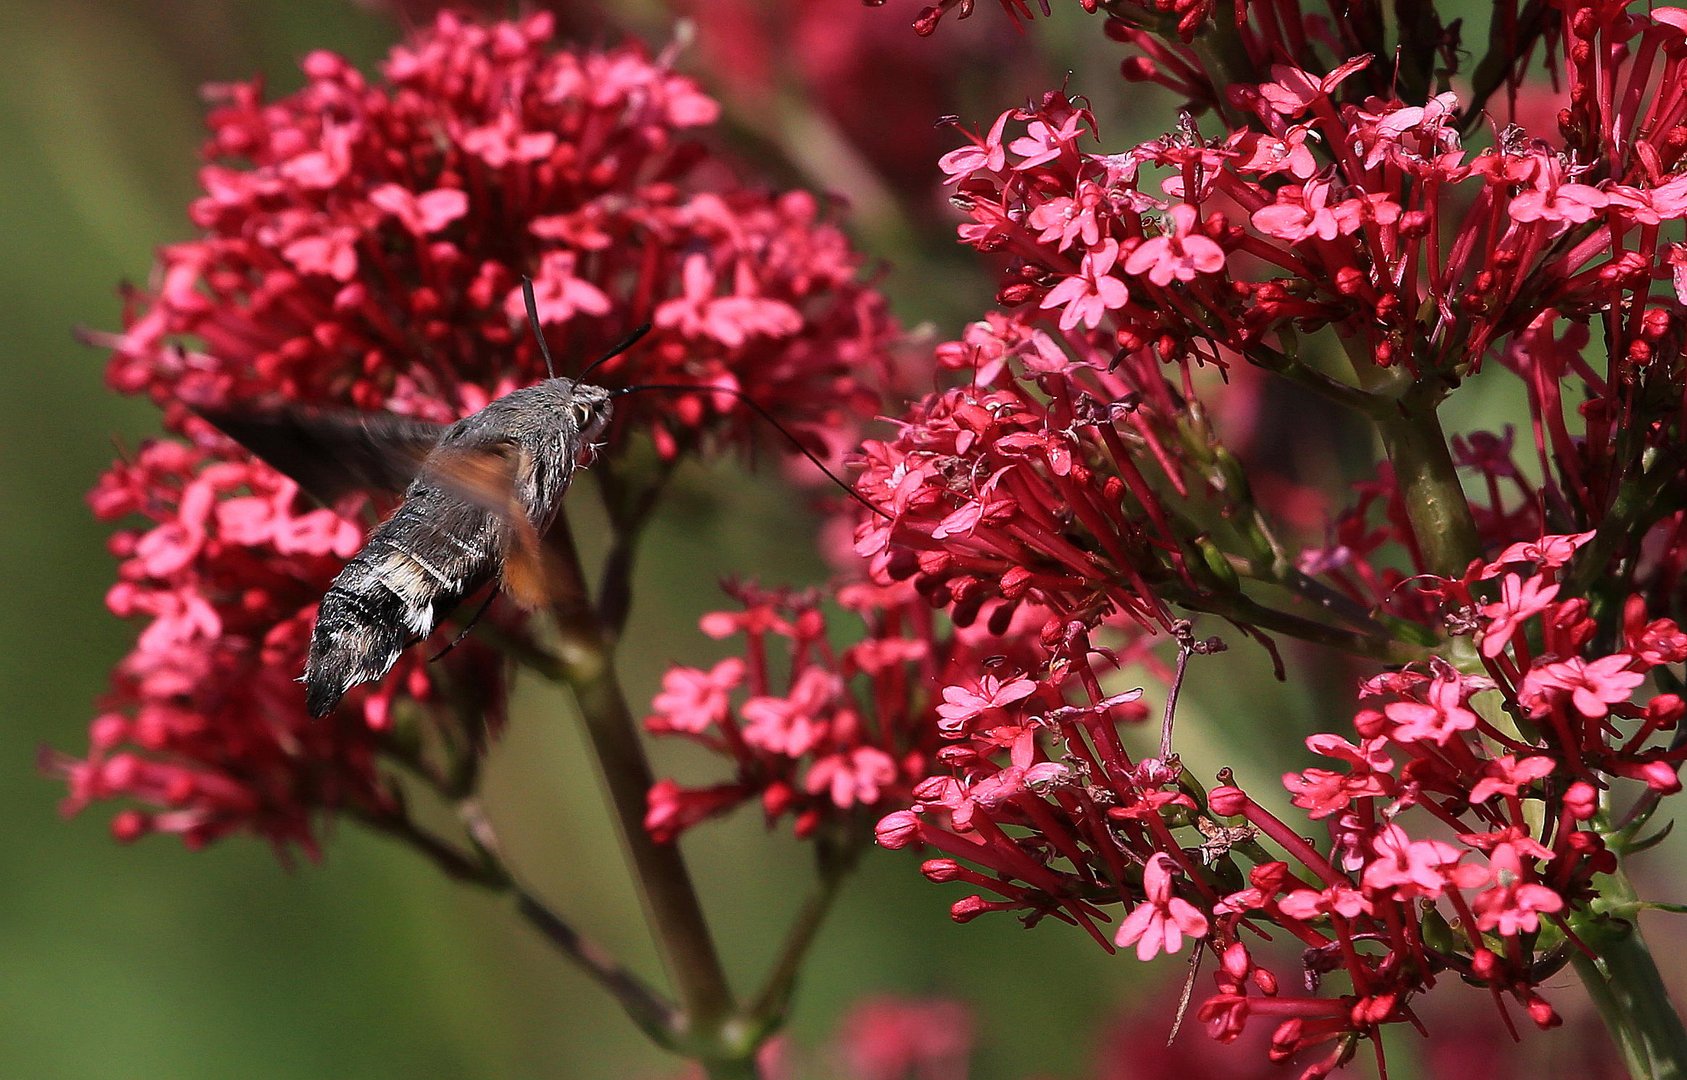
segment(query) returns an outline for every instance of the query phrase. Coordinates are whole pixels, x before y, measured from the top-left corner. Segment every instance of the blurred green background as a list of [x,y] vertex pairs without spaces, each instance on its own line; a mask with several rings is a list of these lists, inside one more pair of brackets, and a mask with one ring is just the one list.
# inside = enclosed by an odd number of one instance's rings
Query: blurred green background
[[[146,277],[155,245],[185,236],[200,134],[199,83],[266,74],[273,94],[297,85],[297,59],[313,47],[334,48],[368,68],[397,33],[387,17],[337,0],[280,3],[0,1],[0,386],[1,581],[0,662],[0,849],[9,872],[0,886],[0,1078],[589,1078],[672,1075],[678,1063],[645,1045],[616,1009],[526,930],[505,906],[449,884],[405,852],[349,827],[332,837],[324,863],[284,871],[260,845],[236,838],[195,854],[164,838],[121,849],[109,839],[103,810],[66,822],[55,812],[61,786],[38,775],[34,758],[43,744],[81,753],[94,700],[136,629],[109,617],[102,602],[114,568],[82,495],[113,455],[112,436],[131,443],[154,428],[152,410],[103,389],[104,355],[71,343],[72,325],[117,326],[116,283]],[[793,1029],[797,1042],[818,1047],[851,1001],[878,992],[962,997],[980,1013],[979,1079],[1079,1075],[1092,1057],[1102,1026],[1151,987],[1158,988],[1150,1031],[1163,1038],[1181,968],[1104,955],[1080,934],[1052,925],[1028,934],[1006,918],[953,927],[945,909],[956,894],[923,882],[909,857],[871,852],[820,940],[802,988]],[[573,718],[556,692],[530,687],[492,760],[491,811],[507,835],[514,862],[560,910],[646,973],[656,969]],[[712,582],[731,573],[805,584],[824,571],[796,537],[808,535],[770,487],[724,469],[696,472],[649,540],[625,676],[636,708],[647,701],[668,659],[700,662],[717,654],[695,629],[697,615],[719,602]],[[744,813],[723,827],[702,830],[686,847],[739,986],[752,986],[809,880],[803,847]],[[948,247],[897,251],[888,287],[910,325],[930,318],[946,334],[989,302],[989,282]],[[1257,650],[1237,649],[1218,688],[1196,686],[1180,731],[1196,735],[1202,715],[1231,717],[1260,753],[1276,718],[1308,716],[1315,692],[1272,685]],[[983,119],[1078,70],[1077,90],[1113,87],[1115,56],[1096,53],[1094,26],[1073,10],[1034,28],[1049,56],[1038,80],[986,82],[967,119]],[[944,34],[980,33],[994,11]],[[1218,765],[1224,759],[1196,744],[1186,755]],[[1252,780],[1269,783],[1275,767],[1256,764]],[[1580,992],[1566,987],[1557,1002],[1569,1012]],[[685,768],[660,750],[660,771]],[[663,14],[636,4],[648,26]],[[1658,942],[1679,957],[1679,937]]]

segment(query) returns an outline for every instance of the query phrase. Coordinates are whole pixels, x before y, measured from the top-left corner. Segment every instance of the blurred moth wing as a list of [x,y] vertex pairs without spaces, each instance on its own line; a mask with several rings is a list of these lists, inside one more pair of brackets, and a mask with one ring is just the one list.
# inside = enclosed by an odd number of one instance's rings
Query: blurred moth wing
[[367,492],[400,493],[407,488],[447,430],[448,425],[389,414],[303,408],[238,409],[226,408],[195,408],[195,412],[272,467],[296,482],[302,490],[328,507],[349,494]]

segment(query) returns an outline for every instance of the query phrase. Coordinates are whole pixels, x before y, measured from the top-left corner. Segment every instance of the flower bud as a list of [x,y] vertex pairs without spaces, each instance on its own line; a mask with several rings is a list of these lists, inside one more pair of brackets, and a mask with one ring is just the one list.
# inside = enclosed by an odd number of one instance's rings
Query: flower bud
[[1563,802],[1565,807],[1574,819],[1580,821],[1590,820],[1598,811],[1598,793],[1594,786],[1584,781],[1578,781],[1570,786],[1565,793]]
[[962,876],[963,869],[959,863],[952,859],[944,858],[938,858],[925,861],[921,866],[920,871],[927,879],[935,883],[946,883],[957,879]]
[[875,828],[875,836],[878,844],[888,849],[899,849],[917,841],[920,835],[921,823],[914,811],[902,810],[887,815],[878,822]]
[[1232,817],[1240,815],[1244,812],[1250,801],[1247,795],[1237,787],[1225,785],[1213,789],[1209,794],[1208,805],[1212,812],[1224,817]]

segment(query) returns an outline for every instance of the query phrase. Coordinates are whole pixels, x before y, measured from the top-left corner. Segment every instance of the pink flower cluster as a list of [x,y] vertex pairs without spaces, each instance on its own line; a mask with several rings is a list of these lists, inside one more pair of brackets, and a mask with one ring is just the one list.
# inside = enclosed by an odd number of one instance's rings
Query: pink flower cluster
[[[1271,82],[1231,88],[1232,108],[1252,121],[1218,140],[1203,139],[1195,127],[1112,154],[1084,149],[1095,130],[1090,112],[1056,92],[1035,107],[1004,112],[989,131],[941,162],[970,218],[960,236],[975,248],[1016,257],[1003,302],[1058,312],[1061,330],[1103,331],[1123,351],[1151,350],[1166,362],[1228,362],[1239,351],[1256,363],[1271,363],[1282,331],[1334,326],[1348,344],[1386,366],[1399,363],[1413,377],[1475,371],[1490,348],[1552,311],[1579,314],[1599,309],[1614,295],[1638,289],[1641,300],[1623,328],[1613,360],[1643,366],[1680,296],[1674,288],[1648,294],[1647,281],[1668,280],[1673,249],[1655,242],[1661,224],[1687,218],[1687,184],[1646,144],[1619,147],[1606,179],[1571,170],[1571,153],[1512,131],[1495,147],[1471,154],[1462,150],[1460,103],[1448,93],[1420,107],[1372,97],[1349,103],[1343,87],[1374,62],[1359,56],[1322,78],[1279,64]],[[1653,49],[1672,49],[1687,33],[1662,17],[1637,28]],[[1668,117],[1623,118],[1637,130]],[[1436,250],[1457,229],[1448,258]],[[1312,145],[1327,147],[1328,164],[1312,153]],[[1638,91],[1651,72],[1634,74]]]
[[[945,17],[952,14],[956,20],[965,20],[973,14],[977,0],[941,0],[921,9],[912,25],[920,36],[928,36],[934,33]],[[1029,22],[1039,15],[1046,17],[1052,14],[1050,0],[998,0],[1001,10],[1017,25],[1020,21]],[[1099,0],[1077,0],[1077,4],[1085,12],[1093,14],[1099,8]],[[1200,0],[1207,4],[1211,0]]]
[[[865,444],[859,490],[885,514],[859,521],[856,546],[877,581],[904,581],[965,624],[979,605],[1030,602],[1050,612],[1042,666],[966,673],[928,720],[953,741],[910,805],[880,820],[881,844],[937,848],[925,875],[979,889],[951,908],[958,921],[995,909],[1058,918],[1146,958],[1196,939],[1221,960],[1217,990],[1198,1011],[1215,1037],[1232,1040],[1257,1017],[1273,1025],[1272,1057],[1313,1056],[1306,1075],[1323,1075],[1392,1023],[1418,1023],[1412,1002],[1449,970],[1487,988],[1510,1026],[1508,998],[1543,1028],[1558,1021],[1538,989],[1581,945],[1571,924],[1617,861],[1605,835],[1638,833],[1663,797],[1679,790],[1681,700],[1668,667],[1687,659],[1687,639],[1672,619],[1684,566],[1681,441],[1687,420],[1679,363],[1684,336],[1687,119],[1687,19],[1608,6],[1566,13],[1562,54],[1570,96],[1556,145],[1511,127],[1485,150],[1463,148],[1487,98],[1518,69],[1486,70],[1472,102],[1447,94],[1405,101],[1411,61],[1384,66],[1350,46],[1369,24],[1355,16],[1338,43],[1318,19],[1282,6],[1235,27],[1231,61],[1259,78],[1228,85],[1200,65],[1211,59],[1116,20],[1109,29],[1145,54],[1126,74],[1157,80],[1210,107],[1227,130],[1211,137],[1188,115],[1170,135],[1106,153],[1086,103],[1060,91],[1007,113],[941,161],[964,216],[960,239],[1001,264],[1000,306],[937,356],[965,385],[932,394],[902,415],[895,438]],[[1293,636],[1393,664],[1364,683],[1353,735],[1317,734],[1307,746],[1330,763],[1286,776],[1291,801],[1331,831],[1318,845],[1225,777],[1208,793],[1167,752],[1138,762],[1125,752],[1116,723],[1140,717],[1092,665],[1098,646],[1173,626],[1176,607],[1220,614],[1248,633]],[[1279,375],[1301,393],[1374,422],[1390,454],[1318,546],[1295,553],[1277,538],[1277,506],[1220,443],[1206,402],[1212,378],[1245,364]],[[1435,406],[1487,364],[1526,389],[1539,470],[1514,462],[1511,435],[1474,432],[1442,447]],[[1481,491],[1459,545],[1428,531],[1423,482],[1436,469],[1444,498],[1455,464],[1475,473]],[[1281,980],[1256,952],[1272,926],[1303,946],[1301,978]],[[1643,790],[1625,822],[1606,819],[1602,794],[1625,778]]]
[[[943,732],[926,721],[933,707],[931,688],[981,664],[1002,643],[984,629],[948,628],[908,587],[855,584],[838,588],[835,600],[864,625],[865,635],[842,650],[830,643],[835,628],[816,593],[769,592],[752,586],[729,585],[726,590],[743,604],[743,610],[710,614],[701,621],[704,633],[718,640],[743,635],[743,655],[725,659],[708,670],[676,665],[666,675],[645,727],[654,734],[687,738],[733,763],[733,780],[701,788],[687,788],[668,778],[651,789],[645,827],[660,839],[671,840],[692,827],[754,798],[770,823],[789,814],[798,836],[809,837],[828,823],[869,820],[910,800],[914,785],[929,772],[944,741]],[[1023,628],[1023,617],[999,605],[989,621],[999,629]]]
[[[608,51],[553,49],[551,16],[482,24],[446,14],[391,53],[377,82],[326,51],[305,57],[303,88],[271,102],[258,82],[215,87],[192,239],[162,249],[151,286],[130,292],[121,333],[92,336],[113,348],[108,381],[120,392],[148,395],[183,441],[154,442],[107,474],[91,497],[101,518],[145,521],[112,542],[122,564],[111,610],[149,621],[124,664],[86,760],[53,759],[73,787],[69,808],[125,796],[157,810],[121,816],[123,835],[168,828],[199,842],[239,827],[309,846],[311,813],[352,805],[374,814],[392,804],[376,767],[388,729],[415,713],[442,731],[419,741],[456,758],[473,757],[502,712],[501,660],[472,641],[430,670],[415,649],[377,690],[353,696],[346,720],[311,727],[296,686],[318,599],[373,520],[362,503],[320,509],[195,416],[188,406],[281,403],[349,407],[451,421],[546,373],[522,306],[521,276],[535,278],[540,319],[557,354],[582,365],[644,321],[654,325],[641,349],[594,372],[606,384],[658,383],[698,389],[673,396],[630,395],[617,407],[611,447],[648,432],[665,458],[770,436],[764,420],[720,387],[743,392],[805,442],[832,447],[877,408],[896,328],[879,293],[856,279],[860,260],[812,195],[746,189],[695,136],[719,111],[695,84],[632,45]],[[633,506],[659,477],[628,474],[616,490]]]
[[[1615,868],[1615,859],[1592,824],[1610,777],[1639,778],[1658,796],[1680,790],[1676,771],[1687,750],[1668,743],[1687,707],[1674,693],[1645,695],[1642,686],[1653,667],[1687,661],[1687,636],[1669,619],[1645,621],[1632,603],[1623,652],[1588,656],[1592,625],[1584,600],[1555,600],[1557,573],[1590,533],[1517,545],[1463,581],[1442,581],[1447,611],[1465,608],[1482,582],[1500,581],[1502,599],[1480,606],[1470,621],[1489,674],[1464,674],[1445,661],[1375,676],[1363,688],[1354,741],[1331,734],[1311,736],[1307,747],[1333,764],[1285,775],[1292,802],[1329,828],[1329,844],[1316,845],[1229,780],[1205,793],[1174,759],[1133,761],[1121,745],[1116,725],[1145,715],[1135,693],[1105,696],[1080,633],[1060,657],[1086,690],[1088,705],[1058,705],[1049,679],[990,677],[946,689],[936,726],[957,743],[936,756],[952,769],[919,785],[912,808],[890,813],[877,826],[881,845],[921,844],[943,853],[923,864],[926,877],[984,890],[952,905],[959,922],[996,909],[1053,916],[1082,926],[1105,947],[1130,946],[1145,960],[1202,939],[1222,956],[1217,990],[1198,1011],[1216,1037],[1234,1040],[1256,1016],[1276,1025],[1272,1055],[1283,1059],[1324,1045],[1326,1069],[1353,1053],[1352,1035],[1374,1038],[1386,1023],[1414,1022],[1411,1002],[1449,968],[1488,985],[1497,1005],[1508,994],[1542,1027],[1557,1021],[1538,989],[1576,946],[1562,915],[1593,894],[1592,877]],[[1341,996],[1287,992],[1289,984],[1253,958],[1268,925],[1283,928],[1302,944],[1308,979],[1343,970],[1352,989]],[[1122,901],[1130,912],[1111,935],[1103,932],[1107,906]]]
[[[1125,440],[1141,445],[1156,439],[1155,414],[1145,405],[1105,403],[1125,393],[1107,373],[1053,370],[1036,381],[1015,379],[998,363],[986,385],[982,370],[978,385],[937,393],[904,414],[897,439],[866,442],[857,490],[887,513],[885,517],[866,517],[857,530],[855,550],[881,580],[910,580],[927,600],[951,608],[956,622],[969,625],[985,602],[1019,603],[1029,597],[1059,613],[1090,619],[1116,617],[1145,625],[1169,626],[1170,617],[1160,595],[1167,577],[1193,590],[1195,586],[1156,488],[1142,474]],[[995,323],[973,328],[992,350],[1013,348],[994,337]],[[1171,485],[1182,483],[1182,469],[1173,465]],[[1092,389],[1086,383],[1114,383],[1112,391]]]
[[[297,683],[317,601],[340,566],[363,543],[362,527],[334,510],[302,508],[296,486],[265,467],[190,444],[167,440],[149,443],[103,476],[89,500],[101,519],[143,521],[112,536],[111,546],[122,562],[106,602],[115,615],[146,620],[133,650],[118,666],[100,716],[92,723],[86,760],[49,752],[45,764],[68,782],[67,813],[110,798],[140,803],[113,818],[113,833],[125,841],[153,832],[173,832],[195,847],[243,829],[265,838],[284,856],[292,844],[316,854],[315,817],[326,810],[377,816],[394,809],[393,795],[375,765],[384,739],[395,725],[394,706],[401,699],[459,741],[478,742],[501,717],[504,676],[491,650],[471,641],[431,669],[412,651],[380,686],[353,694],[347,717],[321,723],[307,716]],[[467,726],[439,693],[442,679],[483,702],[482,712]]]
[[474,24],[448,15],[388,59],[382,88],[332,53],[307,56],[305,88],[278,102],[264,102],[257,83],[216,88],[200,197],[190,212],[203,237],[162,250],[157,281],[116,341],[110,380],[120,391],[148,393],[179,421],[181,401],[214,402],[278,395],[297,402],[337,402],[450,420],[545,374],[523,312],[518,280],[524,272],[536,280],[540,317],[557,352],[583,363],[645,320],[656,328],[637,355],[599,369],[604,381],[696,385],[699,393],[659,402],[628,398],[614,438],[653,429],[668,455],[710,433],[750,437],[751,413],[709,387],[742,389],[798,433],[843,429],[875,407],[892,327],[879,296],[855,281],[860,259],[807,193],[767,194],[733,186],[689,133],[714,121],[719,109],[694,84],[630,47],[602,54],[551,50],[552,18],[541,13],[518,23]]
[[[1573,19],[1571,140],[1559,147],[1510,127],[1492,148],[1464,151],[1464,134],[1481,115],[1448,93],[1414,105],[1388,90],[1389,66],[1359,55],[1322,75],[1272,59],[1265,24],[1243,32],[1271,80],[1205,92],[1231,129],[1210,138],[1189,118],[1176,133],[1111,154],[1098,148],[1089,111],[1061,93],[1008,113],[941,162],[969,219],[960,229],[963,242],[1008,261],[998,298],[1024,324],[1055,318],[1076,355],[1120,353],[1119,367],[1141,393],[1156,379],[1144,365],[1248,362],[1289,376],[1305,391],[1347,408],[1370,412],[1411,386],[1424,395],[1478,372],[1491,354],[1521,379],[1530,394],[1547,505],[1596,524],[1635,458],[1622,433],[1662,448],[1681,421],[1679,396],[1623,393],[1659,375],[1655,358],[1670,355],[1684,332],[1678,307],[1687,296],[1681,224],[1687,216],[1687,179],[1677,173],[1687,108],[1671,89],[1687,78],[1687,22],[1674,14],[1628,15],[1613,7]],[[1357,387],[1299,361],[1321,327],[1333,332],[1345,353],[1383,370]],[[1588,320],[1618,307],[1626,314],[1603,327],[1606,362],[1588,363]],[[1515,515],[1488,534],[1496,544],[1549,527],[1538,515],[1525,526]],[[1588,383],[1588,405],[1566,402],[1561,387],[1572,377]],[[1581,58],[1604,49],[1613,59],[1595,78]]]

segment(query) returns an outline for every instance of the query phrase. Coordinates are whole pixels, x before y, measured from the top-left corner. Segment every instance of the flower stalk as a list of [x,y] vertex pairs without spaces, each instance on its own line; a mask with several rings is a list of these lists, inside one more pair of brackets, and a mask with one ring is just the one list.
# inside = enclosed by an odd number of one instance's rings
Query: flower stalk
[[[678,1009],[617,960],[609,951],[585,935],[524,886],[484,842],[484,836],[474,844],[476,855],[472,856],[422,828],[406,816],[364,819],[367,826],[401,841],[435,865],[447,878],[514,898],[517,912],[563,955],[614,998],[637,1027],[656,1044],[676,1049],[684,1032],[683,1016]],[[472,823],[469,828],[472,839],[477,828]]]
[[1377,427],[1389,460],[1393,464],[1401,498],[1412,525],[1412,534],[1426,569],[1438,575],[1458,576],[1481,551],[1476,525],[1464,493],[1432,400],[1414,393],[1400,399],[1395,413],[1383,413],[1377,417]]
[[1641,904],[1626,874],[1620,869],[1601,879],[1601,899],[1597,910],[1572,916],[1568,926],[1590,953],[1575,949],[1568,954],[1633,1080],[1679,1080],[1687,1075],[1687,1031],[1637,922]]
[[713,1078],[734,1076],[741,1063],[723,1056],[723,1030],[736,1006],[697,894],[677,846],[655,842],[645,827],[646,799],[655,779],[614,668],[613,648],[600,623],[568,525],[562,521],[545,537],[550,555],[560,678],[575,699],[634,877],[648,925],[681,1004],[684,1029],[676,1047],[703,1062]]

